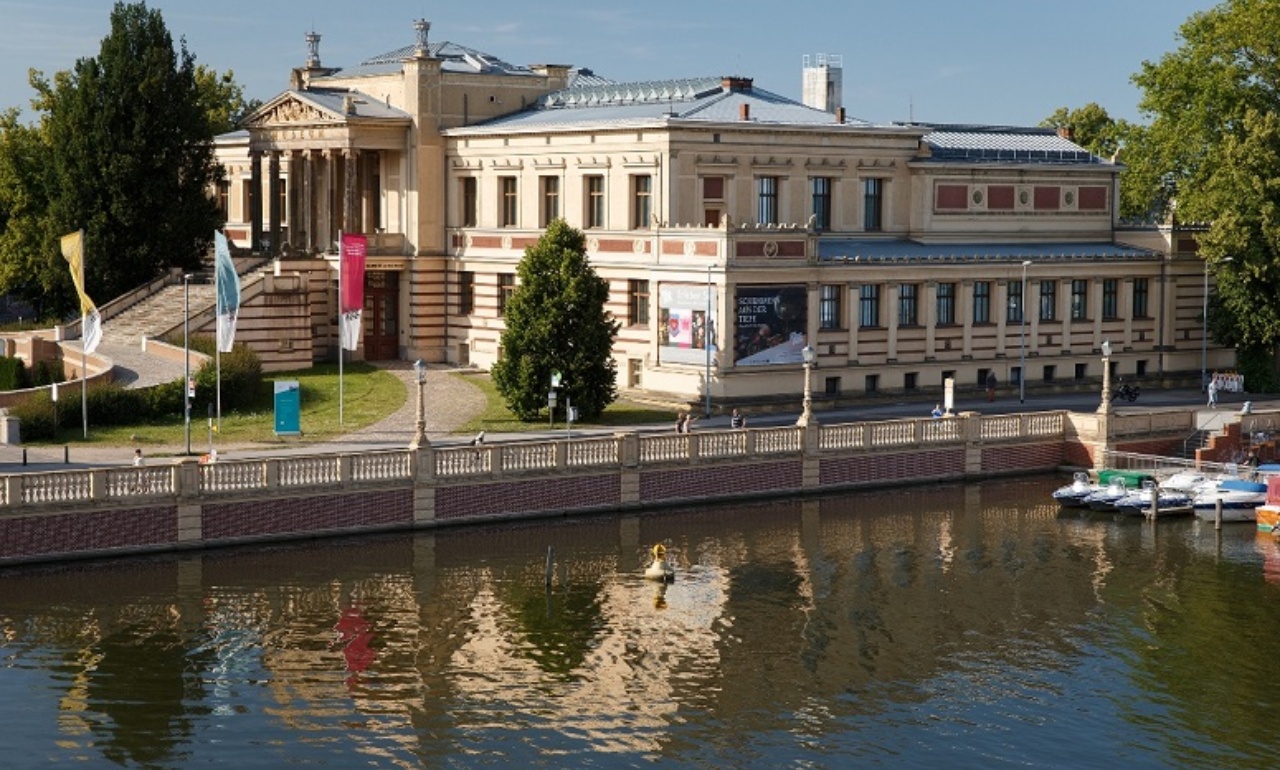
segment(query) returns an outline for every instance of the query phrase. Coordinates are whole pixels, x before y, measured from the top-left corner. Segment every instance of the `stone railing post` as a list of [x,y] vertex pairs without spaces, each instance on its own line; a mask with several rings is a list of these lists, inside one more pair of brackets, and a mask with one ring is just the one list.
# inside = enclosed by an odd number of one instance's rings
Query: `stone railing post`
[[92,500],[99,501],[107,499],[109,492],[107,478],[107,470],[103,468],[97,468],[90,471],[90,496]]
[[264,461],[263,471],[264,473],[264,485],[266,489],[273,493],[277,491],[280,485],[280,461],[277,459],[268,459]]
[[23,477],[20,475],[12,475],[4,478],[3,481],[5,492],[4,498],[8,508],[13,509],[21,507],[24,501],[23,484]]
[[554,462],[557,470],[563,472],[568,468],[568,456],[569,440],[559,441],[554,442]]
[[196,458],[187,457],[176,461],[174,468],[174,488],[176,497],[181,500],[197,499],[200,495],[200,466]]
[[686,437],[686,444],[688,456],[688,460],[691,465],[698,461],[700,455],[699,450],[699,436],[696,434],[688,434]]
[[756,455],[756,441],[757,435],[754,430],[749,429],[744,432],[744,452],[747,457]]
[[338,479],[340,487],[346,487],[352,484],[354,457],[348,454],[342,454],[337,457],[338,469]]
[[436,463],[434,447],[429,444],[422,444],[415,450],[410,450],[411,476],[415,479],[415,483],[426,484],[433,484],[436,479]]
[[635,468],[639,466],[640,458],[640,442],[638,433],[615,433],[615,439],[618,443],[618,455],[622,468]]

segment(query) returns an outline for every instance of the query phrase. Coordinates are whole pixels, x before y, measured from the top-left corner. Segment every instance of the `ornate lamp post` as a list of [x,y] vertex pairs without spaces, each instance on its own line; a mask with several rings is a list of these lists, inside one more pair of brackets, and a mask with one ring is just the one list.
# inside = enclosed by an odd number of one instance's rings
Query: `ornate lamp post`
[[1019,390],[1020,404],[1025,402],[1026,354],[1026,312],[1025,308],[1027,267],[1031,264],[1031,260],[1021,262],[1022,272],[1022,280],[1020,286],[1020,310],[1021,336],[1019,382]]
[[712,315],[712,269],[714,265],[708,264],[707,269],[706,290],[707,294],[706,301],[706,313],[704,317],[703,340],[705,355],[705,373],[704,377],[705,403],[704,418],[710,419],[711,415],[711,366],[712,362],[711,349],[713,340],[711,323]]
[[1110,362],[1111,347],[1109,341],[1103,341],[1101,345],[1103,369],[1103,375],[1101,399],[1101,403],[1097,411],[1101,414],[1110,414],[1111,395],[1110,374],[1111,373]]
[[189,322],[190,318],[189,289],[192,274],[183,274],[184,296],[184,380],[183,384],[184,400],[184,426],[186,454],[191,455],[191,411],[192,385],[190,367],[190,347]]
[[802,413],[796,423],[800,428],[818,424],[812,413],[812,369],[816,359],[816,350],[811,346],[806,345],[802,351],[805,375],[804,380],[804,389],[802,407]]
[[425,411],[424,392],[426,368],[423,360],[419,359],[413,365],[416,378],[417,394],[415,432],[410,445],[410,449],[417,449],[427,442],[425,435]]

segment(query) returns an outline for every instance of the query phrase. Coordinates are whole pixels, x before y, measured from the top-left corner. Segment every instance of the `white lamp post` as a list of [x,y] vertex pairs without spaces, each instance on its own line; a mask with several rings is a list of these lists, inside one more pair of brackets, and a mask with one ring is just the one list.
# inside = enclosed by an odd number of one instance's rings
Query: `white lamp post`
[[410,448],[415,450],[426,443],[425,431],[424,392],[426,368],[423,360],[419,359],[413,365],[416,378],[417,392],[415,431],[414,436],[410,444]]
[[190,313],[189,308],[189,287],[192,274],[183,274],[184,296],[184,380],[183,384],[184,400],[184,426],[186,454],[191,455],[191,388],[189,326]]
[[704,318],[703,338],[705,357],[705,378],[704,382],[705,412],[704,417],[708,419],[711,417],[711,349],[713,338],[711,322],[712,316],[712,269],[714,265],[708,264],[707,269],[706,292],[706,314]]
[[1111,395],[1110,378],[1110,361],[1111,347],[1109,341],[1103,341],[1101,345],[1103,372],[1101,403],[1097,411],[1102,414],[1108,414],[1110,411]]
[[1021,331],[1019,385],[1019,396],[1020,404],[1025,402],[1026,354],[1026,311],[1025,307],[1027,267],[1032,263],[1029,259],[1021,263],[1022,271],[1022,280],[1020,286],[1020,313]]
[[[1202,303],[1202,352],[1201,383],[1203,393],[1207,386],[1207,318],[1209,259],[1204,260],[1204,277]],[[1228,256],[1219,261],[1224,263],[1233,261],[1233,257]]]
[[806,345],[802,351],[805,375],[802,408],[802,413],[796,423],[800,428],[818,424],[812,413],[812,369],[816,359],[816,350],[811,346]]

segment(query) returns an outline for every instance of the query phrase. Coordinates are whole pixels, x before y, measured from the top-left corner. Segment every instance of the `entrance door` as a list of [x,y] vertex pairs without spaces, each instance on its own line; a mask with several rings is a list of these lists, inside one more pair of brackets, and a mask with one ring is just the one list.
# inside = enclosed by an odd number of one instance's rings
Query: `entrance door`
[[398,356],[398,319],[399,273],[390,271],[371,271],[366,273],[366,281],[363,316],[365,360],[395,360]]

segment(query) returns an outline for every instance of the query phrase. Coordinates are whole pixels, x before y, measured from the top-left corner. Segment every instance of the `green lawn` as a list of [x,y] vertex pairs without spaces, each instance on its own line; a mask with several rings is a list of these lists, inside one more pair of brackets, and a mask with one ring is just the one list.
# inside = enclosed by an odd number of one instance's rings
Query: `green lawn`
[[[485,411],[460,429],[460,434],[475,433],[481,430],[493,433],[511,433],[545,431],[551,426],[546,419],[529,422],[521,422],[508,410],[488,375],[467,375],[464,380],[481,389],[487,398]],[[644,425],[674,421],[675,411],[655,409],[623,401],[614,401],[596,421],[575,423],[575,427],[587,429]],[[557,408],[555,428],[561,429],[565,428],[564,406],[562,402]]]
[[[214,436],[215,444],[291,444],[324,442],[374,423],[397,411],[410,396],[402,382],[393,374],[361,362],[350,362],[344,365],[343,424],[338,423],[338,373],[336,364],[319,364],[310,369],[266,374],[260,390],[250,409],[222,413],[221,429]],[[185,444],[185,427],[179,415],[170,420],[108,426],[90,424],[87,442],[78,422],[65,423],[52,444],[85,443],[112,446],[173,447]],[[456,375],[483,391],[487,405],[482,413],[458,430],[461,435],[483,430],[494,434],[545,431],[549,426],[547,421],[521,422],[507,409],[488,375]],[[279,437],[274,434],[274,381],[297,380],[300,387],[302,437]],[[611,405],[597,422],[574,424],[583,429],[633,426],[669,422],[674,419],[674,412],[619,401]],[[191,440],[193,452],[207,446],[209,438],[208,413],[192,413]],[[64,407],[79,411],[79,394],[64,388]],[[565,428],[563,404],[557,411],[555,428]]]
[[[394,374],[360,362],[351,362],[344,365],[343,386],[343,422],[339,423],[339,381],[337,364],[320,364],[306,370],[267,373],[250,409],[224,413],[215,440],[217,444],[280,443],[299,443],[297,438],[276,436],[274,432],[274,382],[278,380],[297,380],[300,388],[300,424],[303,443],[325,441],[374,423],[398,409],[407,397],[406,388]],[[88,442],[107,445],[182,445],[185,440],[185,425],[179,414],[171,420],[112,426],[90,426]],[[192,449],[207,445],[209,433],[208,412],[192,412]],[[72,427],[62,427],[55,443],[84,442],[82,430],[73,423]],[[69,406],[79,412],[78,391],[74,398],[67,399]]]

